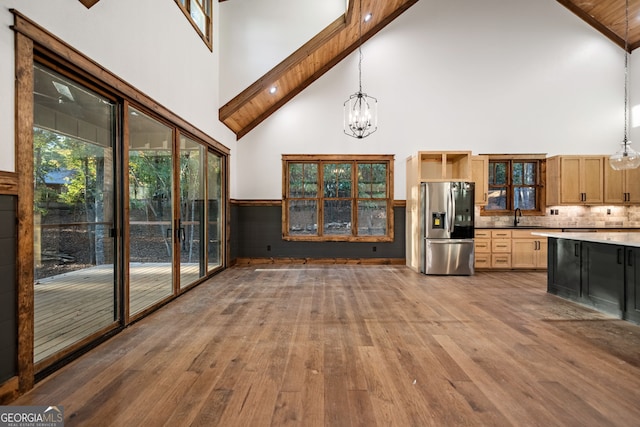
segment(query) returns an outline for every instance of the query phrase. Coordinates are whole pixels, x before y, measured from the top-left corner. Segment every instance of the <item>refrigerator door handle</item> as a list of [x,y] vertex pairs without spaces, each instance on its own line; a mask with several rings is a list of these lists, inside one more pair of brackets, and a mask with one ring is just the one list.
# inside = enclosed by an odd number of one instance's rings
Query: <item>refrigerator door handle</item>
[[453,187],[449,187],[448,211],[449,209],[448,216],[448,230],[450,234],[453,233],[454,229],[455,204],[455,200],[453,191]]

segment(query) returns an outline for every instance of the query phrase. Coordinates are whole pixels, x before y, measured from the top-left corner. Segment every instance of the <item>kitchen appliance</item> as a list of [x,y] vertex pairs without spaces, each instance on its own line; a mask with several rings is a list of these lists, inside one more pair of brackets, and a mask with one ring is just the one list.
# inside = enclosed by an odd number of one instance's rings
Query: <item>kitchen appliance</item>
[[474,275],[474,182],[426,182],[421,184],[421,216],[420,220],[422,240],[420,271],[425,274],[442,275]]

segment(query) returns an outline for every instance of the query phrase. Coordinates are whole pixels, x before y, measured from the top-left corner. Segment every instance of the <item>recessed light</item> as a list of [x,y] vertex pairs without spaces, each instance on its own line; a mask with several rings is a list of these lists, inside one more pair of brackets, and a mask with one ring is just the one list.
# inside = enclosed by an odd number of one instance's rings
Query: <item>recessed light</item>
[[277,92],[277,88],[276,86],[272,86],[269,90],[270,95],[271,94],[275,94]]
[[367,13],[364,18],[364,22],[368,22],[372,19],[372,15],[371,13]]

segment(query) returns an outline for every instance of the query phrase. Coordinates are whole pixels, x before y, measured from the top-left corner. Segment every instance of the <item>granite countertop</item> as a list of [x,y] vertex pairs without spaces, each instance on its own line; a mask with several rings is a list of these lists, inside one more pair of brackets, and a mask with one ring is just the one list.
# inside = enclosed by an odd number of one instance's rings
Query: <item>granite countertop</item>
[[600,232],[596,233],[592,232],[532,232],[533,235],[563,239],[577,240],[598,243],[612,244],[619,245],[636,247],[640,247],[640,233],[634,232]]

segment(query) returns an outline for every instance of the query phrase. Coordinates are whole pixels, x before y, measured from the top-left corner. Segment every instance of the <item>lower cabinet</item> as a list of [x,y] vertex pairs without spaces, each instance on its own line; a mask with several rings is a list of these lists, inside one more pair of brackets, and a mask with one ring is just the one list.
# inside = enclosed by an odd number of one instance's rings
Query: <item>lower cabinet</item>
[[548,249],[548,292],[571,299],[579,300],[581,296],[581,248],[582,242],[573,240],[549,238]]
[[624,318],[640,324],[640,248],[626,248],[625,259],[625,311]]
[[601,311],[617,316],[622,317],[624,311],[625,279],[625,270],[624,265],[625,247],[601,243],[582,242],[582,301]]
[[589,306],[616,317],[640,323],[640,248],[601,243],[588,242],[565,239],[549,238],[548,255],[548,292]]

